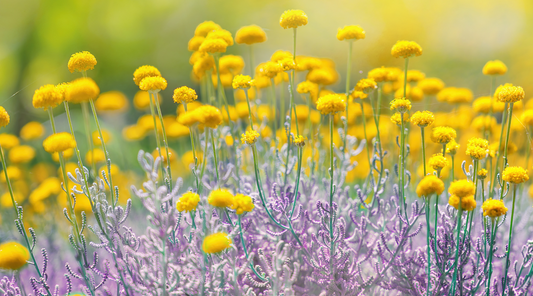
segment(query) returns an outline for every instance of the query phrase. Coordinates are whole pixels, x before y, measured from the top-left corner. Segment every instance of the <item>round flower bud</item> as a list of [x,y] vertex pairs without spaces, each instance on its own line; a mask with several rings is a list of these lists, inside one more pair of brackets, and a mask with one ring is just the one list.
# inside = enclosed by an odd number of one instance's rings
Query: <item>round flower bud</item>
[[409,58],[413,56],[420,56],[422,53],[422,48],[416,42],[410,41],[399,41],[392,47],[391,52],[392,56],[398,58],[398,57]]
[[291,28],[297,28],[297,27],[306,25],[308,22],[308,18],[306,14],[301,10],[287,10],[281,15],[280,20],[280,24],[284,29]]
[[72,55],[68,62],[68,68],[71,73],[75,72],[76,71],[82,72],[88,70],[92,70],[97,63],[96,58],[90,52],[86,51],[81,51],[83,52],[79,52]]

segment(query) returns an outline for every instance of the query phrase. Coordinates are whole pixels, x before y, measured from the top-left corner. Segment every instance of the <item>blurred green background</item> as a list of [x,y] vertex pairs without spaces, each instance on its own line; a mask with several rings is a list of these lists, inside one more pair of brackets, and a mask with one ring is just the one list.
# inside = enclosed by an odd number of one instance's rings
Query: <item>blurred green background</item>
[[[187,42],[193,35],[196,25],[205,20],[213,20],[234,34],[241,26],[255,24],[264,28],[268,36],[267,42],[256,46],[256,63],[267,60],[276,49],[292,49],[292,31],[280,28],[279,17],[284,10],[297,8],[306,11],[310,23],[298,30],[298,54],[333,58],[337,63],[337,70],[342,74],[345,70],[347,44],[336,39],[337,29],[345,25],[358,24],[366,30],[366,39],[356,42],[354,49],[354,68],[353,83],[364,76],[368,70],[380,66],[403,66],[403,61],[390,57],[390,49],[397,40],[414,40],[424,48],[423,56],[411,60],[410,69],[418,69],[426,73],[428,77],[440,77],[449,86],[468,87],[472,89],[476,97],[489,94],[489,78],[482,75],[481,70],[486,61],[498,58],[508,65],[509,71],[498,83],[509,82],[524,86],[527,98],[531,92],[531,75],[533,67],[533,39],[530,32],[533,27],[533,0],[490,1],[486,0],[450,0],[446,1],[410,0],[321,1],[313,0],[274,1],[206,0],[185,1],[175,0],[0,0],[0,102],[11,114],[13,124],[8,128],[17,130],[24,123],[31,120],[45,121],[47,114],[30,106],[33,92],[43,84],[54,84],[79,78],[79,73],[70,74],[66,66],[71,53],[86,50],[96,55],[99,64],[89,74],[100,85],[102,92],[114,89],[124,91],[131,100],[138,88],[132,81],[132,73],[138,66],[149,64],[158,67],[169,83],[169,87],[161,93],[170,107],[172,91],[182,85],[196,86],[190,79],[191,67],[188,62]],[[247,47],[234,44],[226,53],[241,54],[247,59]],[[344,86],[342,78],[334,88],[340,92]]]

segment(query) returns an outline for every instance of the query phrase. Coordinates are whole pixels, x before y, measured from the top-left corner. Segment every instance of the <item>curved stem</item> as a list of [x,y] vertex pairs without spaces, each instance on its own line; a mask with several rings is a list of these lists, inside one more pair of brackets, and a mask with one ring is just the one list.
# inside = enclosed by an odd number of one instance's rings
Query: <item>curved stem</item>
[[[245,253],[246,259],[249,261],[249,255],[247,250],[245,241],[243,233],[243,230],[241,222],[241,215],[236,215],[238,216],[238,220],[239,230],[242,246]],[[268,282],[270,280],[269,279],[262,276],[257,272],[252,262],[249,262],[249,266],[254,273],[260,280],[264,282]]]

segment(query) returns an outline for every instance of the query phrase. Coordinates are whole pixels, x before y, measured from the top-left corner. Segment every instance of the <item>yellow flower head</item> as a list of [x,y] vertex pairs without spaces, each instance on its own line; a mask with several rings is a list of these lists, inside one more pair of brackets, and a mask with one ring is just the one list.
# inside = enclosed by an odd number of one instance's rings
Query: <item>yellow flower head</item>
[[351,25],[349,26],[345,26],[345,27],[341,29],[339,27],[337,34],[337,39],[341,41],[344,40],[355,40],[364,39],[365,37],[365,31],[359,26],[355,25]]
[[407,75],[407,82],[418,82],[426,78],[426,74],[418,70],[408,70]]
[[443,153],[437,153],[439,154],[435,154],[429,159],[428,164],[431,167],[435,170],[437,171],[441,170],[448,165],[448,160],[441,154]]
[[197,100],[198,97],[194,89],[192,89],[186,86],[182,86],[182,87],[175,89],[174,92],[173,98],[175,103],[190,103],[196,100]]
[[135,70],[133,75],[134,75],[133,79],[135,83],[135,84],[139,86],[142,80],[147,77],[160,77],[161,75],[160,71],[155,67],[149,65],[145,65],[140,67]]
[[451,195],[449,199],[449,204],[458,210],[459,208],[459,203],[461,203],[461,210],[466,211],[470,211],[474,210],[477,205],[477,204],[474,198],[474,195],[469,195],[464,197],[460,197],[456,195]]
[[199,49],[199,48],[205,39],[205,37],[201,36],[194,36],[189,40],[188,45],[188,50],[191,51],[198,51]]
[[520,121],[524,124],[528,126],[533,126],[533,111],[532,109],[528,109],[523,112],[520,117]]
[[[241,72],[245,65],[244,61],[242,57],[237,55],[224,55],[219,59],[220,73],[222,74],[226,73],[235,75],[241,73]],[[232,75],[229,76],[232,77]]]
[[507,72],[507,68],[505,64],[499,60],[496,60],[492,61],[488,61],[484,66],[482,71],[484,75],[503,75]]
[[222,29],[221,28],[220,25],[217,24],[212,21],[204,21],[197,26],[195,30],[195,36],[199,36],[206,37],[209,32]]
[[444,82],[441,79],[437,78],[425,78],[427,79],[420,80],[417,85],[422,90],[425,95],[435,95],[441,91],[445,86]]
[[[63,156],[64,159],[66,160],[70,159],[73,155],[74,153],[74,149],[70,148],[62,152]],[[59,157],[59,153],[57,152],[56,152],[52,154],[52,158],[55,162],[59,162],[60,161]]]
[[92,165],[98,163],[105,162],[106,160],[106,156],[103,150],[99,148],[94,148],[96,149],[89,150],[86,155],[85,157],[85,161],[88,165]]
[[470,155],[473,159],[478,160],[485,158],[487,155],[489,150],[487,149],[489,148],[488,141],[484,139],[478,138],[472,138],[468,140],[468,142],[466,151],[466,155]]
[[229,207],[233,205],[234,196],[233,195],[229,190],[225,189],[218,189],[211,191],[211,192],[208,197],[208,203],[213,206],[215,207],[224,208]]
[[[7,174],[10,180],[13,181],[21,179],[21,178],[23,174],[20,168],[16,166],[8,166],[6,169]],[[2,182],[6,182],[5,174],[1,174],[0,179]]]
[[452,139],[451,141],[446,144],[446,153],[451,155],[455,155],[456,154],[458,149],[459,149],[460,145],[456,143],[456,141]]
[[[489,155],[494,158],[499,151],[500,154],[504,153],[505,149],[505,143],[503,140],[499,148],[500,148],[498,151],[498,142],[494,143],[489,145]],[[509,156],[517,151],[517,146],[513,143],[509,141],[507,147],[507,152]]]
[[44,140],[43,145],[45,151],[49,153],[60,152],[64,151],[68,149],[76,147],[76,142],[71,134],[66,132],[56,133],[51,135]]
[[[150,107],[150,94],[146,91],[139,90],[135,95],[133,100],[133,104],[136,109],[140,110],[144,110]],[[162,102],[160,94],[158,92],[157,97],[160,104]]]
[[436,176],[434,175],[428,175],[423,178],[418,185],[416,189],[416,192],[419,198],[423,196],[428,197],[433,194],[435,194],[440,195],[444,190],[444,185],[443,181]]
[[122,134],[123,138],[127,140],[128,141],[137,141],[143,139],[146,135],[146,129],[140,126],[136,125],[131,125],[124,128],[123,127]]
[[306,93],[310,94],[311,98],[315,98],[317,97],[319,88],[317,84],[307,80],[302,82],[297,85],[297,92],[302,94]]
[[33,98],[32,103],[35,108],[42,108],[46,109],[49,107],[55,107],[63,101],[63,94],[55,85],[48,84],[41,87],[35,91]]
[[228,234],[221,232],[217,233],[215,233],[205,237],[202,245],[202,249],[205,253],[210,254],[218,253],[223,251],[228,248],[229,248],[232,243],[231,239],[228,235]]
[[252,87],[254,85],[254,81],[250,76],[246,75],[238,75],[234,77],[232,84],[233,88],[236,89],[240,88],[245,89]]
[[256,74],[259,76],[265,76],[269,78],[274,78],[279,73],[283,71],[280,64],[276,61],[269,61],[259,65],[256,69]]
[[308,18],[306,14],[301,10],[287,10],[281,15],[280,20],[280,24],[284,29],[291,28],[298,28],[296,27],[307,25],[308,21]]
[[339,75],[334,68],[332,68],[326,67],[328,68],[320,68],[314,69],[309,72],[306,77],[306,79],[312,82],[322,85],[331,85],[337,82],[339,78]]
[[[402,118],[404,124],[409,123],[411,120],[408,113],[404,113],[395,112],[390,118],[392,122],[399,126],[401,126],[402,122]],[[403,114],[403,117],[402,115]]]
[[282,50],[278,50],[272,54],[270,61],[277,63],[283,59],[288,58],[293,58],[293,54],[291,52]]
[[373,69],[370,71],[369,72],[367,76],[369,79],[373,79],[376,82],[382,82],[386,81],[389,73],[389,68],[385,68],[383,65],[382,67]]
[[510,167],[510,166],[505,168],[502,175],[502,179],[507,182],[514,183],[512,184],[517,184],[525,182],[529,180],[528,171],[525,169],[521,167],[515,166],[517,167]]
[[474,184],[466,179],[462,179],[462,180],[455,181],[451,183],[448,190],[450,194],[455,195],[459,197],[473,196],[475,192],[475,188]]
[[435,143],[442,144],[446,144],[453,140],[457,137],[456,131],[453,128],[445,126],[441,126],[433,128],[431,136],[431,140]]
[[198,121],[205,126],[211,128],[215,128],[222,123],[223,119],[222,115],[219,109],[213,106],[209,105],[204,105],[192,111],[196,114],[194,115],[198,117]]
[[178,123],[182,124],[189,127],[200,122],[195,110],[191,110],[189,111],[179,115],[178,119]]
[[334,94],[328,94],[323,96],[318,99],[317,104],[317,110],[324,114],[334,114],[338,112],[344,111],[346,109],[345,94],[338,94],[332,93]]
[[44,128],[42,124],[38,122],[34,121],[31,121],[26,124],[21,128],[20,133],[20,137],[25,140],[29,141],[40,138],[43,136],[44,132]]
[[78,103],[87,102],[92,99],[96,99],[100,93],[100,90],[98,86],[95,81],[90,78],[80,78],[71,82],[66,89],[65,94],[65,100],[70,103]]
[[250,45],[252,44],[266,42],[267,38],[265,31],[260,27],[256,25],[252,25],[248,26],[245,26],[240,28],[236,33],[235,40],[237,44],[246,44]]
[[485,179],[488,173],[489,172],[485,169],[480,169],[477,174],[480,179]]
[[19,138],[11,134],[2,133],[1,135],[0,133],[0,146],[4,149],[10,149],[14,147],[19,145],[20,143]]
[[218,38],[206,38],[199,48],[199,51],[209,53],[221,53],[226,52],[226,51],[228,44],[224,39]]
[[7,242],[0,245],[0,269],[9,270],[18,270],[24,266],[30,258],[30,254],[27,248],[20,244],[16,242]]
[[364,93],[367,94],[371,92],[376,89],[377,89],[377,86],[376,81],[370,78],[364,78],[360,80],[359,80],[354,88],[354,91],[359,91]]
[[254,205],[251,197],[246,195],[240,194],[238,194],[234,196],[233,203],[230,208],[236,210],[236,214],[239,215],[243,214],[245,212],[250,212],[254,209]]
[[392,56],[396,58],[401,57],[405,58],[409,58],[413,56],[419,56],[421,55],[423,51],[420,45],[415,42],[411,41],[399,41],[392,47],[391,52]]
[[[102,145],[102,143],[99,132],[98,131],[94,131],[92,134],[92,140],[95,146],[96,145]],[[102,129],[102,135],[104,142],[105,143],[109,143],[111,140],[111,133],[108,131],[104,129]]]
[[393,82],[394,82],[398,81],[403,74],[403,71],[400,69],[396,67],[387,67],[389,68],[385,68],[388,70],[387,77],[386,81]]
[[390,108],[391,110],[395,110],[401,113],[404,113],[410,110],[411,110],[411,103],[408,99],[402,98],[397,98],[390,102]]
[[283,71],[288,71],[296,69],[296,64],[293,58],[291,57],[289,58],[285,58],[279,61],[278,63],[279,63],[282,70]]
[[420,127],[426,127],[430,125],[435,121],[435,117],[433,113],[429,111],[416,111],[411,117],[411,122],[416,125]]
[[482,205],[483,215],[486,216],[493,218],[499,217],[506,214],[508,209],[505,206],[502,200],[494,200],[491,198],[487,199]]
[[179,212],[190,212],[196,209],[197,205],[198,204],[200,200],[200,196],[196,193],[189,191],[189,192],[185,193],[181,196],[177,202],[176,207]]
[[35,156],[36,152],[34,148],[30,146],[26,145],[20,145],[22,146],[17,146],[12,148],[9,152],[8,158],[11,164],[16,164],[26,163],[32,160]]
[[162,90],[166,89],[167,85],[168,85],[166,80],[163,77],[159,76],[153,76],[151,77],[147,77],[142,80],[139,86],[141,90],[148,91],[153,91],[158,92]]
[[520,101],[524,99],[525,95],[523,88],[519,86],[507,85],[498,88],[497,93],[497,100],[501,102],[512,103],[514,103]]
[[0,107],[0,127],[4,127],[8,125],[10,121],[10,117],[6,110],[1,106]]
[[296,146],[301,147],[305,146],[306,143],[304,142],[308,139],[307,138],[301,135],[299,135],[295,137],[293,142]]
[[119,111],[126,110],[129,104],[127,98],[123,92],[117,91],[107,91],[109,92],[102,93],[95,102],[95,107],[97,111]]
[[97,63],[97,61],[95,57],[90,52],[86,51],[81,51],[83,52],[79,52],[72,55],[68,62],[68,68],[71,73],[75,72],[76,71],[82,72],[88,70],[92,70]]
[[241,143],[243,144],[247,144],[251,145],[255,144],[260,135],[257,131],[253,130],[250,129],[241,135]]
[[190,134],[190,129],[186,126],[177,122],[173,122],[167,127],[166,128],[166,133],[169,138],[173,138],[174,139],[179,138],[185,136],[189,136]]

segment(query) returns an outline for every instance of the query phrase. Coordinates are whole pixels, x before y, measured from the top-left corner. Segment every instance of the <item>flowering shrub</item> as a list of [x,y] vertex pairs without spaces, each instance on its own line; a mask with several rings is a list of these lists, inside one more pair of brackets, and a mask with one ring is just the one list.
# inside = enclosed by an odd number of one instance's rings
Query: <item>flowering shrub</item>
[[[533,242],[529,240],[529,208],[525,199],[531,144],[513,118],[522,117],[529,136],[531,104],[526,102],[523,87],[505,84],[472,102],[474,94],[467,88],[445,87],[444,82],[409,67],[424,50],[414,41],[398,41],[391,49],[392,56],[403,59],[405,69],[382,67],[368,70],[368,76],[353,84],[350,79],[353,43],[367,36],[360,26],[347,26],[337,31],[337,40],[347,42],[348,58],[344,93],[333,92],[340,76],[331,60],[297,55],[296,31],[305,29],[309,17],[301,10],[288,10],[281,15],[280,26],[293,32],[293,51],[279,51],[255,68],[251,46],[248,66],[240,56],[221,54],[234,44],[232,34],[211,21],[199,24],[190,42],[192,73],[199,85],[175,88],[172,100],[178,105],[177,118],[161,107],[161,92],[170,84],[155,66],[143,65],[133,73],[133,81],[140,89],[132,103],[137,109],[150,111],[122,130],[123,138],[141,148],[136,159],[141,170],[121,171],[110,151],[113,133],[101,128],[101,115],[123,112],[130,106],[126,96],[116,90],[103,93],[88,72],[99,66],[96,57],[86,51],[74,54],[68,62],[69,71],[81,76],[69,83],[43,85],[34,92],[33,106],[48,112],[51,132],[38,147],[47,130],[38,122],[28,122],[17,136],[0,133],[1,161],[3,167],[1,209],[3,225],[0,234],[0,291],[6,295],[447,295],[532,295]],[[236,43],[244,47],[267,41],[266,32],[254,24],[237,30]],[[493,81],[508,70],[501,61],[489,61],[481,72]],[[434,99],[450,103],[454,109],[448,113],[428,109]],[[77,127],[70,110],[80,104],[84,126]],[[8,112],[0,106],[0,128],[11,123]],[[56,125],[54,112],[65,110],[67,123]]]

